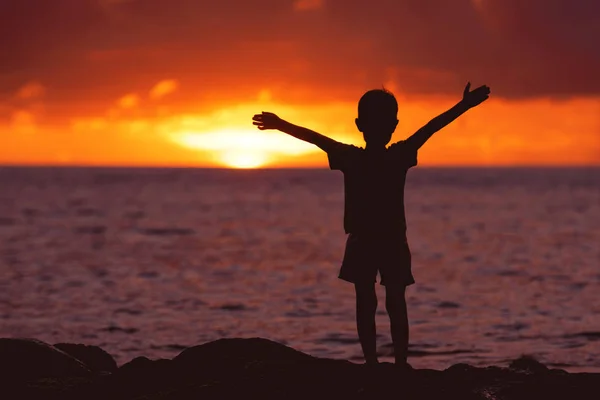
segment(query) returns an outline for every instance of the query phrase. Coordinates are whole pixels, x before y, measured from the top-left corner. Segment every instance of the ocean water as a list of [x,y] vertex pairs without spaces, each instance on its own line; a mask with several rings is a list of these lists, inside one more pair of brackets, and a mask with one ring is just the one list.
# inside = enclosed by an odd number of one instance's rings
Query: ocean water
[[[336,278],[344,250],[342,174],[325,170],[237,170],[66,168],[0,168],[0,337],[34,337],[51,343],[76,342],[98,345],[112,354],[120,364],[140,355],[173,358],[182,348],[225,337],[265,337],[314,355],[363,362],[355,330],[353,286]],[[415,168],[409,172],[406,189],[406,211],[416,284],[407,289],[411,340],[409,361],[414,367],[442,369],[460,361],[476,365],[503,365],[522,354],[531,354],[550,366],[573,371],[600,371],[600,168],[557,169],[445,169]],[[390,326],[384,308],[384,288],[377,286],[381,304],[377,316],[379,350],[383,360],[391,360]]]

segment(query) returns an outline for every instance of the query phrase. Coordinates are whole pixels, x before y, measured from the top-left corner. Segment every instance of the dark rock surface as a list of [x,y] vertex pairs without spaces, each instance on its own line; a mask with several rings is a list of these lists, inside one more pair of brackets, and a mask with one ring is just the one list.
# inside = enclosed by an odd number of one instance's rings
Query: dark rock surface
[[80,361],[68,354],[46,343],[33,339],[9,338],[0,338],[0,382],[9,381],[21,381],[42,378],[47,378],[86,377],[91,375],[91,371]]
[[[78,345],[61,344],[56,346],[70,351],[71,355],[79,355],[92,365],[86,368],[76,359],[55,347],[36,341],[20,341],[16,339],[0,339],[0,387],[2,398],[119,400],[124,399],[150,400],[207,399],[374,399],[380,397],[406,399],[524,400],[529,399],[600,399],[600,374],[586,373],[570,373],[560,370],[550,369],[531,358],[524,357],[512,362],[508,368],[493,367],[476,368],[466,364],[457,364],[443,371],[425,369],[404,371],[387,362],[374,367],[351,363],[347,361],[317,358],[265,339],[254,338],[250,339],[223,339],[186,349],[173,359],[151,360],[145,357],[138,357],[109,373],[110,363],[101,349]],[[12,364],[21,366],[13,370],[11,376],[20,379],[10,379],[6,368]]]
[[91,371],[96,373],[103,372],[115,372],[118,367],[116,362],[111,355],[99,347],[82,344],[62,343],[54,344],[54,347],[59,349],[84,363]]

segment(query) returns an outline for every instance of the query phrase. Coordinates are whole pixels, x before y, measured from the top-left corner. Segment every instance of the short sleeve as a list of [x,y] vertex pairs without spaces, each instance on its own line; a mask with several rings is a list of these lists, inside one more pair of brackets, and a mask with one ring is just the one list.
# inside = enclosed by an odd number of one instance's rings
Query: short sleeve
[[327,151],[328,158],[329,162],[329,166],[331,170],[337,170],[344,171],[348,169],[357,159],[358,153],[361,149],[355,146],[341,143],[338,142]]
[[417,155],[418,151],[416,147],[410,145],[404,140],[396,143],[389,147],[389,151],[391,156],[402,168],[406,169],[410,169],[418,164]]

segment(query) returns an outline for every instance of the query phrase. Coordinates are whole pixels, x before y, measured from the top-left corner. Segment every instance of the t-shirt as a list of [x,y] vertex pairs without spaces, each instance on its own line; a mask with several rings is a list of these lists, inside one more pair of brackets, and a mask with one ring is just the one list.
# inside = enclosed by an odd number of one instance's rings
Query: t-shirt
[[406,141],[400,141],[383,150],[372,151],[351,145],[340,143],[332,147],[328,152],[329,165],[332,170],[341,170],[344,175],[345,200],[344,219],[344,229],[346,233],[374,233],[378,234],[393,233],[406,234],[406,224],[404,204],[404,189],[407,170],[417,165],[417,149],[413,146],[408,145]]

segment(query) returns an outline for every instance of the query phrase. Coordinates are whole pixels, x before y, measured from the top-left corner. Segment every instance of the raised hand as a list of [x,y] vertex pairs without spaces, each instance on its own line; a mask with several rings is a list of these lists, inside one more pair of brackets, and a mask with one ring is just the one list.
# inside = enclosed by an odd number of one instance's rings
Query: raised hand
[[474,107],[480,104],[489,98],[490,90],[489,86],[483,85],[471,91],[470,90],[470,82],[468,82],[464,90],[462,102],[469,107]]
[[257,128],[261,130],[272,129],[280,129],[284,121],[276,115],[272,113],[263,111],[262,114],[258,114],[254,115],[253,120],[253,125],[257,126]]

